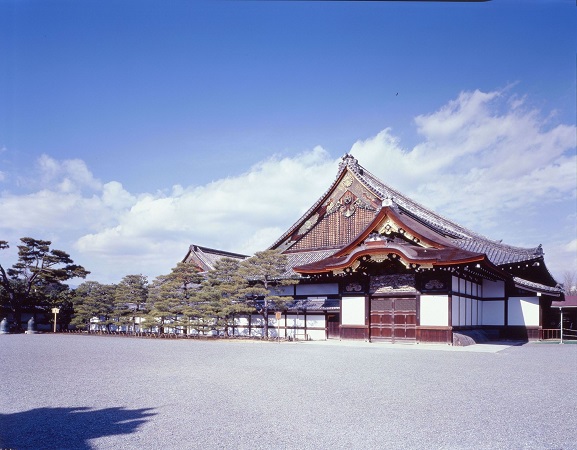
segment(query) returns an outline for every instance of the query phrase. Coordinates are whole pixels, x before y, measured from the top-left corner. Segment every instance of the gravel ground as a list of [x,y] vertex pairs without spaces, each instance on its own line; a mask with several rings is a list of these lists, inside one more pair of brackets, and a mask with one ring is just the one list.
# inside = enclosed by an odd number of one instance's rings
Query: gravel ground
[[29,449],[254,449],[265,448],[524,449],[577,449],[577,345],[527,344],[522,346],[500,347],[498,352],[465,351],[434,347],[359,343],[276,343],[233,341],[164,340],[72,335],[0,335],[0,448]]

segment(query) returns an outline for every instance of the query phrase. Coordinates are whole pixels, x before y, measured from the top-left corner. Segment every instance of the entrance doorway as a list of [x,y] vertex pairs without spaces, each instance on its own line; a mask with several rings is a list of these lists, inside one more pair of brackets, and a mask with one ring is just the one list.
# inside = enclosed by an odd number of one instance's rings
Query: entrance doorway
[[416,338],[416,313],[417,301],[416,297],[398,297],[392,298],[372,297],[371,302],[370,325],[370,340],[380,340],[392,342],[401,341],[414,341]]
[[340,318],[339,314],[327,314],[327,339],[340,339]]

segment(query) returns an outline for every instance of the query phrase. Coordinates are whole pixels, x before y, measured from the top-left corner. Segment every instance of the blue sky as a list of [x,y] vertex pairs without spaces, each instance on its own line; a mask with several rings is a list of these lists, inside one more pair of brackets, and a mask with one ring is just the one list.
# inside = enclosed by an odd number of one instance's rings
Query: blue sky
[[[362,165],[399,190],[467,227],[515,246],[544,245],[547,264],[560,281],[565,270],[577,271],[576,77],[577,9],[571,1],[496,1],[483,3],[208,1],[0,1],[0,212],[0,236],[15,247],[20,236],[50,239],[93,273],[91,279],[113,283],[129,273],[144,273],[150,278],[168,272],[184,255],[190,243],[249,253],[266,248],[309,208],[333,180],[339,158],[351,150]],[[15,255],[12,250],[0,254],[4,265]]]

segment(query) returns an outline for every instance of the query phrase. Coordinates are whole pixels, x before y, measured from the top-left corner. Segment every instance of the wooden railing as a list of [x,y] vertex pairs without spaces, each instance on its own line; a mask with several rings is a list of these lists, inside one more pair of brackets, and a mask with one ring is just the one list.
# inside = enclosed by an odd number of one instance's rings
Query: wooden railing
[[[558,329],[542,329],[541,331],[542,335],[541,340],[561,340],[561,330],[557,328]],[[577,340],[577,330],[567,329],[563,328],[563,340]]]

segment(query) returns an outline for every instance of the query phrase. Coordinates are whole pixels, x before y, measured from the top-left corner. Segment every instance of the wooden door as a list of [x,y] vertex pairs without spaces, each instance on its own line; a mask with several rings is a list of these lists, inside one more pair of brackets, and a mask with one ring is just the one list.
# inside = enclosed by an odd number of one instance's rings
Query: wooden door
[[371,298],[370,331],[370,339],[390,341],[391,342],[416,339],[416,297],[408,298]]
[[394,340],[416,340],[416,298],[398,298],[394,300]]
[[340,339],[340,318],[339,314],[327,314],[327,339]]

